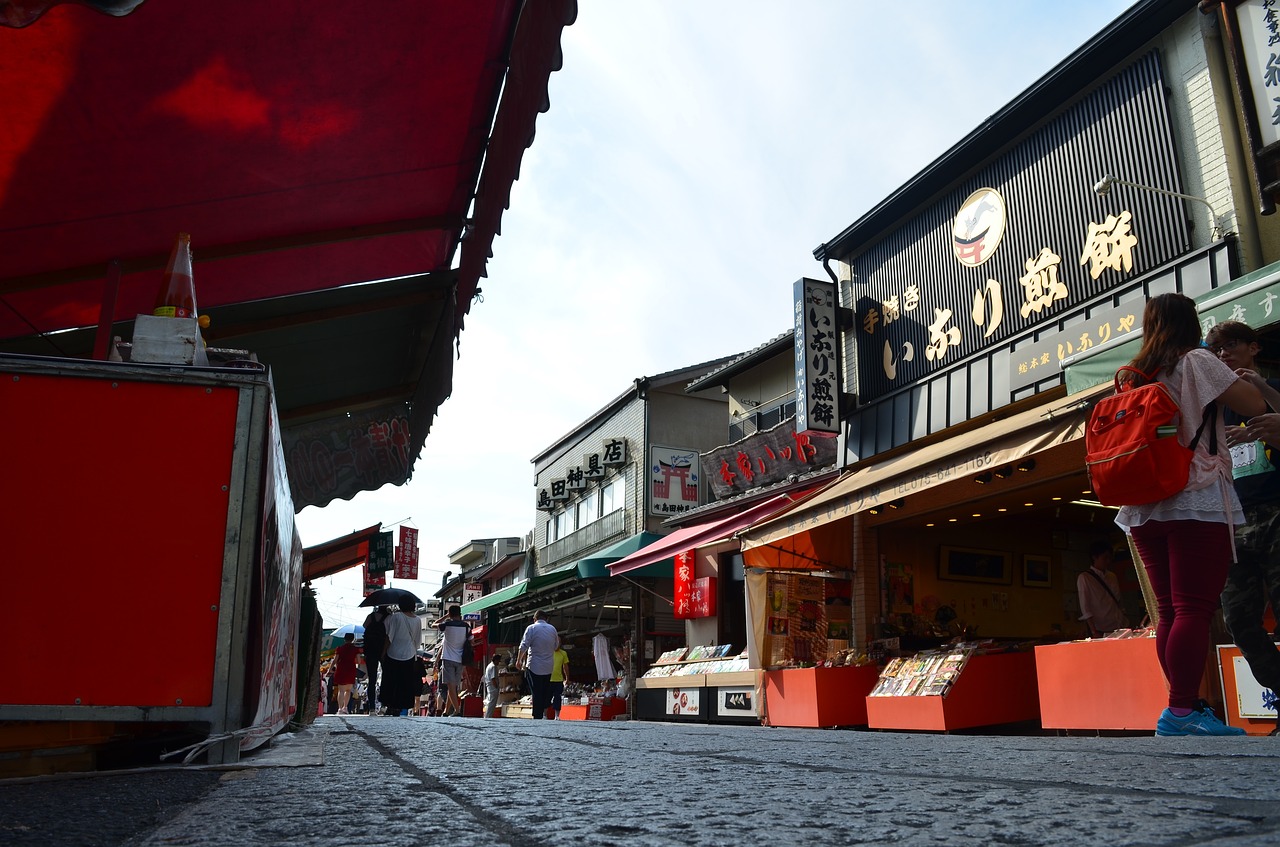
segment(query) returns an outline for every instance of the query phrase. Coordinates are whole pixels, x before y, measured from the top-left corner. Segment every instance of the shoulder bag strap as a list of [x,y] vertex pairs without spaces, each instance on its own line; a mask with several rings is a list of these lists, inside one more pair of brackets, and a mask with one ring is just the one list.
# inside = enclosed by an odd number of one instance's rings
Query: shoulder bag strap
[[1091,567],[1085,571],[1099,583],[1113,600],[1119,608],[1123,609],[1123,606],[1118,598],[1104,579],[1100,576]]

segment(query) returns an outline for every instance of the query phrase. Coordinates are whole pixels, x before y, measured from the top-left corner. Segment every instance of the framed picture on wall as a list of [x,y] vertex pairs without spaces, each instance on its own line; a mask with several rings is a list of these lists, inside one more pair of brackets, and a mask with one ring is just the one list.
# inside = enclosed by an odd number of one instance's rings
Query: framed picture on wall
[[1028,554],[1023,556],[1022,584],[1027,587],[1042,588],[1052,588],[1051,569],[1052,562],[1050,556]]
[[939,579],[997,584],[1011,584],[1010,553],[988,550],[942,546],[939,565]]

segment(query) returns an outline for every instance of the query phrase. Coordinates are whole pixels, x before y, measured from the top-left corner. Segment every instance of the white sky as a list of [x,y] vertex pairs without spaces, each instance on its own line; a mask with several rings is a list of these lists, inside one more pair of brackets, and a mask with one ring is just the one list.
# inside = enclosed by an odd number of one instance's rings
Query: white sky
[[[535,141],[526,153],[478,301],[466,321],[451,399],[443,403],[409,483],[303,511],[296,520],[305,547],[381,522],[386,530],[404,519],[419,529],[420,581],[389,580],[426,598],[440,588],[450,553],[474,539],[525,535],[537,520],[532,458],[631,385],[632,380],[750,350],[790,327],[791,284],[800,277],[827,278],[812,254],[996,112],[1128,8],[1127,0],[881,3],[870,0],[797,0],[793,2],[652,0],[642,3],[580,0],[578,19],[562,36],[564,64],[550,79],[550,111],[539,116]],[[364,620],[359,568],[314,582],[326,628]]]

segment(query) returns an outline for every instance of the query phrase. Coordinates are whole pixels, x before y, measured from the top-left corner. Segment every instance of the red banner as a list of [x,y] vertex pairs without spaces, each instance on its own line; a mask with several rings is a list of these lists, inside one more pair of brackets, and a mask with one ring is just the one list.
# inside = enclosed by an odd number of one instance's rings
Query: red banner
[[379,588],[385,587],[386,581],[384,573],[371,574],[368,569],[368,562],[366,561],[362,566],[363,581],[364,589],[364,596],[367,596]]
[[419,553],[417,539],[418,529],[401,525],[399,529],[400,533],[400,543],[396,548],[394,574],[397,578],[418,579],[418,557]]
[[691,598],[694,576],[695,549],[679,552],[674,558],[674,615],[676,619],[687,619],[695,616],[692,613]]

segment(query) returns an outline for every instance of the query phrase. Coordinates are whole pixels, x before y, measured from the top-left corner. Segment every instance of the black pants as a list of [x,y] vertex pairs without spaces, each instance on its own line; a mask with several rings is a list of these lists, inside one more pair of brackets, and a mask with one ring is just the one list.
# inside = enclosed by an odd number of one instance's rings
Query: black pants
[[1280,694],[1280,652],[1263,625],[1263,616],[1267,603],[1271,602],[1273,613],[1280,617],[1280,506],[1267,504],[1247,507],[1245,511],[1246,523],[1236,529],[1235,538],[1237,561],[1231,565],[1221,599],[1226,625],[1259,684]]
[[367,692],[365,706],[365,711],[371,713],[377,708],[377,688],[379,660],[371,658],[366,654],[365,658],[367,674]]
[[526,668],[526,676],[532,696],[532,716],[535,720],[544,718],[551,699],[551,691],[550,674],[535,674]]

